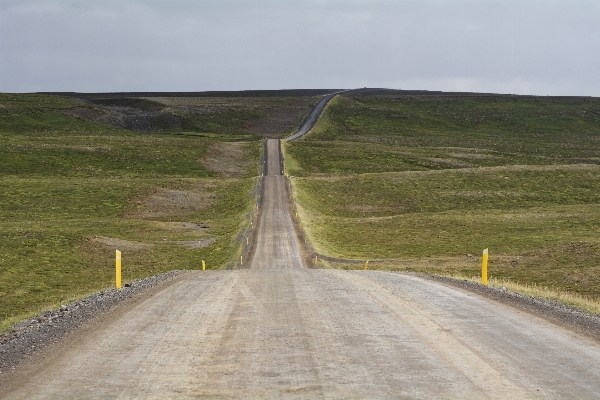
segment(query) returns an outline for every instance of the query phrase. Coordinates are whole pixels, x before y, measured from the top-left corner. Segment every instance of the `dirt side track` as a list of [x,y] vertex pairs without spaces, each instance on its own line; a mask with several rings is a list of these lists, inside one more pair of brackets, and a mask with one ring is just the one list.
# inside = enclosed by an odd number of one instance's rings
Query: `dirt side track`
[[415,276],[386,272],[309,269],[288,211],[277,140],[269,140],[261,219],[250,269],[226,271],[195,271],[123,307],[103,321],[54,351],[28,361],[15,370],[0,394],[2,399],[159,398],[456,398],[464,399],[499,398],[597,398],[600,391],[600,345],[584,336],[485,297]]

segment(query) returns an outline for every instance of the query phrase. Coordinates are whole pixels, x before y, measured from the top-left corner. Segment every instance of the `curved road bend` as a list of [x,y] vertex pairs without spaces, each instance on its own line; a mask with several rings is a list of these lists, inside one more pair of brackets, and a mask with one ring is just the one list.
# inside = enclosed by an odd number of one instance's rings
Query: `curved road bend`
[[329,101],[338,94],[346,92],[351,90],[344,90],[329,94],[325,96],[318,102],[305,119],[300,127],[296,132],[282,140],[287,141],[298,139],[303,136],[309,132],[313,128],[317,121],[320,115]]
[[279,165],[278,142],[268,141],[269,168],[265,181],[265,199],[256,253],[250,269],[231,271],[196,271],[117,312],[93,330],[72,341],[60,351],[19,370],[10,389],[0,395],[4,399],[49,399],[116,398],[120,399],[241,397],[248,398],[397,398],[515,399],[532,398],[588,399],[600,397],[600,346],[592,341],[536,317],[467,292],[396,272],[321,270],[304,268],[287,209]]

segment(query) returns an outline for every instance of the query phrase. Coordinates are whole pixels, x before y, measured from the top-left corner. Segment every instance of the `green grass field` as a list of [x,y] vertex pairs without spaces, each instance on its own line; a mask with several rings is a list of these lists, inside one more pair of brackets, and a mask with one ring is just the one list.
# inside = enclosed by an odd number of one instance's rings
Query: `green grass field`
[[331,102],[312,133],[299,141],[285,143],[286,171],[291,175],[300,216],[313,246],[318,253],[344,259],[371,260],[371,267],[465,276],[479,275],[482,249],[490,248],[490,275],[523,284],[534,284],[600,299],[600,99],[509,96],[412,96],[396,94],[363,95],[359,92],[338,97]]
[[[225,268],[240,257],[243,231],[248,227],[255,200],[255,179],[260,173],[261,138],[247,129],[270,122],[269,113],[285,108],[286,121],[275,128],[285,131],[299,123],[312,98],[249,97],[239,98],[122,98],[87,101],[53,95],[0,94],[0,332],[11,324],[40,311],[114,285],[114,254],[116,249],[123,251],[123,280],[128,281],[175,269],[197,269],[205,259],[209,268]],[[119,123],[144,128],[145,133],[119,127]],[[102,123],[108,116],[118,123]],[[148,110],[162,113],[145,115]],[[129,120],[113,119],[132,116]]]
[[[492,277],[600,298],[600,100],[591,98],[412,96],[355,93],[335,98],[311,135],[284,146],[286,169],[292,178],[301,218],[315,249],[324,255],[371,261],[371,267],[465,276],[478,275],[481,249],[489,246]],[[124,281],[175,269],[197,269],[204,258],[210,268],[223,268],[239,257],[243,231],[249,223],[261,150],[259,132],[266,132],[273,138],[293,131],[316,98],[262,93],[256,96],[124,97],[81,96],[84,100],[52,95],[0,95],[0,330],[30,315],[114,284],[114,249],[123,251]]]

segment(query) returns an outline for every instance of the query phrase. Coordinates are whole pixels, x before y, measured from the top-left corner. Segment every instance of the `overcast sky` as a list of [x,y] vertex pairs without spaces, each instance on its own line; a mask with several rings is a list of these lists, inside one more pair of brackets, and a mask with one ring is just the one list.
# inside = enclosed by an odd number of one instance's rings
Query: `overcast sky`
[[490,0],[468,1],[378,1],[310,0],[288,1],[173,0],[163,1],[56,1],[0,0],[0,92],[65,91],[92,92],[125,91],[188,91],[311,88],[348,88],[367,87],[553,95],[583,95],[600,96],[600,1],[496,1]]

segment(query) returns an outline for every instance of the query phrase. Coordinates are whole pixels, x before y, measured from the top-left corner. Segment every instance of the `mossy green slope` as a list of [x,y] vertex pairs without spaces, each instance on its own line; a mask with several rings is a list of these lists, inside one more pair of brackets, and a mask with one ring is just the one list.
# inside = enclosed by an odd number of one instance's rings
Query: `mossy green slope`
[[298,141],[286,143],[286,170],[292,177],[301,217],[316,250],[330,256],[370,261],[376,267],[470,276],[478,274],[481,249],[490,248],[490,269],[492,276],[549,286],[600,298],[600,99],[511,96],[420,96],[395,94],[363,96],[350,93],[331,102],[313,132]]
[[[12,323],[41,310],[110,286],[114,284],[114,252],[117,247],[123,251],[123,279],[127,281],[174,269],[198,269],[203,258],[210,268],[221,268],[235,260],[241,250],[241,232],[249,223],[249,217],[254,205],[255,178],[259,172],[261,139],[242,130],[244,112],[236,114],[236,108],[228,109],[225,118],[221,109],[204,112],[204,118],[213,119],[217,127],[199,134],[182,127],[158,133],[140,133],[70,115],[73,109],[93,110],[94,106],[75,99],[49,95],[0,94],[0,301],[0,331]],[[223,178],[215,168],[207,169],[202,160],[219,142],[227,148],[228,142],[237,142],[235,156],[231,161],[238,168],[235,178]],[[127,106],[149,107],[145,101]]]

